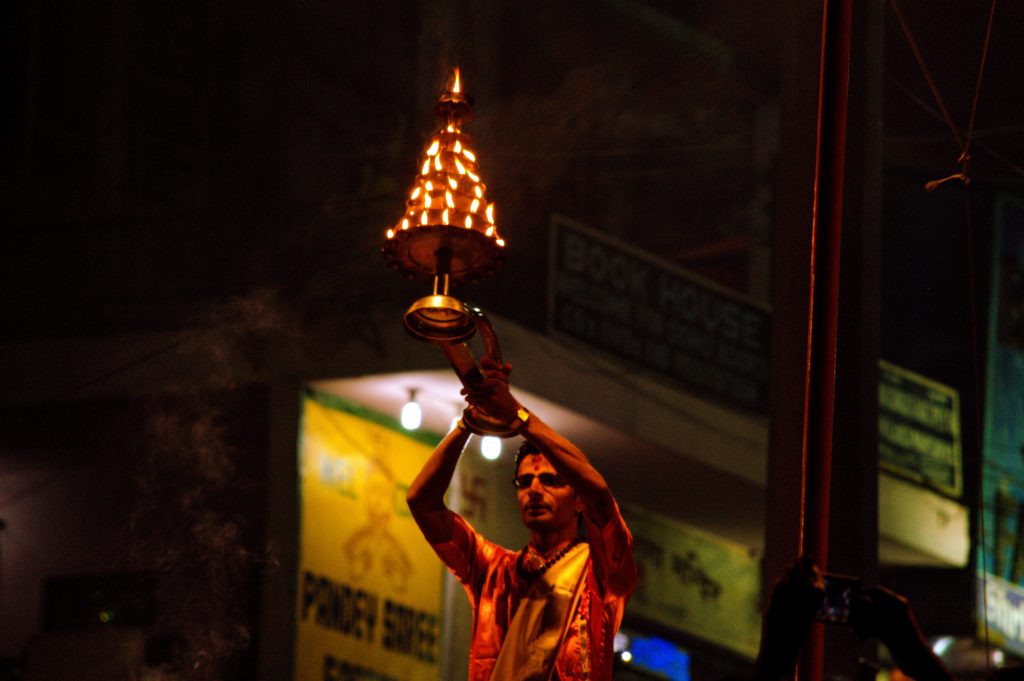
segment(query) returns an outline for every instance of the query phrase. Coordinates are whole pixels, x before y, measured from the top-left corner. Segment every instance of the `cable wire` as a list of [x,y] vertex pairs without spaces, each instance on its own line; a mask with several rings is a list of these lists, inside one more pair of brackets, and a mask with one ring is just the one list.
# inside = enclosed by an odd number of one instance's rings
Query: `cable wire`
[[[975,292],[974,241],[971,213],[969,163],[971,145],[983,77],[990,45],[996,4],[996,0],[991,1],[966,133],[962,136],[949,113],[899,6],[897,0],[889,0],[889,4],[894,12],[945,123],[952,133],[960,152],[957,162],[962,166],[960,172],[926,183],[925,190],[931,191],[949,180],[960,179],[964,185],[964,222],[968,285],[969,327],[973,400],[970,413],[977,452],[981,455],[984,445],[981,424],[980,403],[981,373],[979,360],[978,325]],[[987,585],[988,571],[986,554],[987,548],[987,534],[985,516],[984,475],[979,482],[979,538],[982,548],[980,557],[983,583]],[[990,672],[992,657],[988,620],[987,588],[983,586],[981,598],[982,606],[982,626],[986,658],[985,662],[986,672]]]
[[956,142],[958,151],[963,151],[964,147],[963,137],[951,117],[920,51],[897,1],[898,0],[889,0],[889,4],[897,18],[908,44],[911,49],[934,99],[942,115],[944,121],[949,128]]
[[978,73],[976,80],[975,88],[969,121],[966,132],[962,156],[967,155],[972,137],[982,81],[991,39],[991,35],[996,5],[996,0],[992,0],[990,8],[982,50]]

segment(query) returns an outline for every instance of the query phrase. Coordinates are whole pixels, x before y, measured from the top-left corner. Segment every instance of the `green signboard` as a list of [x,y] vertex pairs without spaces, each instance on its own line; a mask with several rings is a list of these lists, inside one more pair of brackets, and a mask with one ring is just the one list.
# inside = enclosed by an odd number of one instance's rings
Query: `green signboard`
[[924,377],[885,361],[879,361],[879,456],[882,469],[953,498],[959,498],[963,491],[962,458],[962,442],[959,395],[955,389]]

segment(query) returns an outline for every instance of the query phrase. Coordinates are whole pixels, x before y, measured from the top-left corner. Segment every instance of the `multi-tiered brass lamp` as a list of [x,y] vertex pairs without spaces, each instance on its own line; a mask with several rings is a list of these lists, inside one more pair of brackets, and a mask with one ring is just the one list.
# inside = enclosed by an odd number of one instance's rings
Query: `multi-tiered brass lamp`
[[[505,263],[505,241],[498,235],[493,206],[486,198],[486,186],[479,177],[477,158],[469,138],[462,130],[462,124],[472,112],[472,100],[462,92],[458,69],[456,69],[450,88],[442,94],[433,109],[442,123],[425,148],[420,169],[406,202],[405,213],[397,224],[387,230],[383,254],[388,265],[410,279],[433,281],[433,293],[415,301],[404,314],[403,321],[408,333],[419,340],[439,345],[448,357],[463,384],[470,385],[480,378],[479,368],[467,342],[479,331],[487,354],[501,362],[501,354],[496,333],[482,310],[449,295],[450,286],[459,283],[476,283],[493,274]],[[510,425],[494,419],[478,409],[471,407],[464,412],[463,421],[474,432],[499,436],[512,434]]]

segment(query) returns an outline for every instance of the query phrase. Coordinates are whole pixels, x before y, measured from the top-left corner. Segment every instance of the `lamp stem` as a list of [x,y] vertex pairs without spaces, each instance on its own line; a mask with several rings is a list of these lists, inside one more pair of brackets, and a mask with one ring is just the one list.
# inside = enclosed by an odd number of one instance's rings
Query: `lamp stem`
[[447,296],[449,287],[449,276],[453,254],[450,248],[442,247],[435,250],[436,266],[436,273],[434,283],[434,295],[437,295],[437,289],[438,279],[443,276],[443,295]]

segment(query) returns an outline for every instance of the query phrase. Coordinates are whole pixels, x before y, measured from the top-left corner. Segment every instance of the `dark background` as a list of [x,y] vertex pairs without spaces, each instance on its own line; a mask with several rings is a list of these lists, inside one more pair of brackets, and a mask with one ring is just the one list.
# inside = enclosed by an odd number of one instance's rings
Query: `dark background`
[[[509,271],[474,290],[474,300],[529,327],[544,330],[549,216],[559,213],[658,255],[762,304],[773,296],[773,232],[785,218],[779,198],[795,187],[808,196],[809,180],[790,159],[806,152],[813,114],[790,93],[792,70],[815,37],[815,3],[788,1],[439,2],[69,2],[38,0],[6,3],[0,10],[4,95],[0,187],[0,346],[7,374],[0,382],[0,547],[17,565],[0,573],[0,606],[19,621],[0,635],[0,653],[17,665],[32,636],[83,614],[58,597],[67,582],[52,582],[43,609],[41,582],[76,575],[158,575],[138,616],[156,633],[149,655],[212,678],[252,674],[258,648],[258,584],[274,553],[263,540],[268,380],[331,376],[345,360],[331,355],[332,338],[357,335],[373,348],[377,330],[363,322],[366,309],[400,310],[417,288],[386,273],[378,253],[385,229],[396,221],[432,121],[431,105],[457,64],[477,104],[470,132],[509,247]],[[971,291],[983,316],[993,200],[1000,191],[1020,192],[1024,175],[1024,97],[1021,93],[1024,4],[998,3],[973,131],[969,209],[959,179],[926,193],[923,184],[960,171],[959,153],[891,7],[869,2],[885,25],[854,36],[863,45],[874,29],[882,65],[870,92],[851,90],[852,101],[881,96],[881,120],[852,122],[882,128],[880,356],[961,390],[968,413],[978,405],[972,343]],[[963,132],[970,118],[989,4],[903,0],[899,4],[952,119]],[[942,625],[961,630],[970,625],[967,604]],[[157,382],[146,371],[157,360],[178,370]],[[975,429],[966,422],[967,456],[976,462]]]

